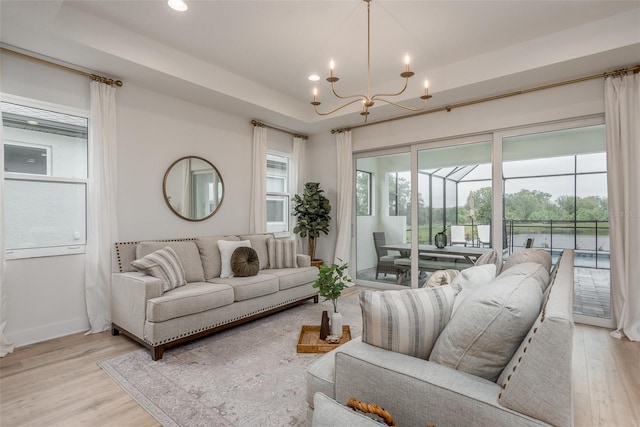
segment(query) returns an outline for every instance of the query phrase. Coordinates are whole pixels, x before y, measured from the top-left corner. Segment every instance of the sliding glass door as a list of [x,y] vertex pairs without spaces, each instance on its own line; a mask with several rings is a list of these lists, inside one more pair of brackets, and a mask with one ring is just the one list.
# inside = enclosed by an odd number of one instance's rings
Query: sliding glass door
[[527,133],[502,138],[503,175],[504,231],[503,247],[505,259],[514,251],[529,245],[547,250],[555,261],[564,249],[575,249],[574,294],[574,308],[577,321],[608,327],[614,326],[611,320],[609,225],[608,216],[605,135],[605,126],[600,124],[557,130]]
[[400,252],[396,249],[389,249],[384,246],[410,243],[410,234],[412,199],[411,194],[412,186],[411,175],[410,152],[405,152],[358,157],[355,164],[356,174],[356,255],[356,279],[392,285],[401,284],[403,280],[394,261],[400,258]]
[[[468,267],[476,252],[493,248],[505,259],[513,252],[527,247],[542,248],[550,253],[555,262],[563,249],[574,249],[576,254],[574,305],[576,321],[612,328],[609,270],[609,238],[605,130],[602,117],[496,132],[487,135],[416,144],[399,150],[355,155],[356,219],[356,277],[361,284],[382,287],[421,287],[433,270]],[[445,234],[448,249],[434,253],[434,249]]]
[[448,244],[478,247],[491,247],[490,230],[492,215],[491,150],[491,140],[440,148],[425,148],[418,151],[418,167],[419,243],[433,245],[436,232],[446,232]]

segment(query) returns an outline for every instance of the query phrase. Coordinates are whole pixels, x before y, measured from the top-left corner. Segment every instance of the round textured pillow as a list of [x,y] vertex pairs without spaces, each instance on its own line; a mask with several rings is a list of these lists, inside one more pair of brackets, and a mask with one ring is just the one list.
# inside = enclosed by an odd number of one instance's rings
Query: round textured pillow
[[235,276],[244,277],[257,275],[259,270],[259,259],[256,251],[250,247],[237,247],[234,251],[231,257],[231,268]]

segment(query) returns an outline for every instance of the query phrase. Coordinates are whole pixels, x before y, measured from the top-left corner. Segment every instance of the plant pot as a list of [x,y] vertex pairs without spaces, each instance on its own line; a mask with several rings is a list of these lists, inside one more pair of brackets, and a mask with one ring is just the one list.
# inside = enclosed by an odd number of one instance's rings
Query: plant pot
[[335,313],[335,312],[331,314],[331,324],[330,322],[331,335],[334,335],[338,337],[342,337],[342,329],[343,323],[342,314],[340,313]]

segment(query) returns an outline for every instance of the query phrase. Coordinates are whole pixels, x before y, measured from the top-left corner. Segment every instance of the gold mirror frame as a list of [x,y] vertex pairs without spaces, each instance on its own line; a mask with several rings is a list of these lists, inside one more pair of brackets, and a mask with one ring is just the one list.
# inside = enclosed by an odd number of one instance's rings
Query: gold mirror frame
[[[216,167],[210,161],[198,156],[185,156],[172,163],[165,173],[163,181],[163,193],[166,204],[174,214],[185,220],[197,222],[205,220],[213,216],[220,208],[224,199],[224,183],[221,175]],[[209,192],[209,186],[203,188],[198,192],[199,177],[205,177],[204,184],[213,184],[214,199],[194,201],[193,196],[204,191]],[[211,181],[206,180],[210,171]],[[199,209],[204,213],[198,213]],[[212,202],[216,202],[214,206]]]

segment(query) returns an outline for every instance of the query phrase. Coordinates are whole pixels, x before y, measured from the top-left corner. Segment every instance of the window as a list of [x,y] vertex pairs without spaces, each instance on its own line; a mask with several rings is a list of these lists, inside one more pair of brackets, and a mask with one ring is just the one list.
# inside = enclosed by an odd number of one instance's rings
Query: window
[[389,216],[406,216],[408,219],[408,223],[410,223],[411,213],[411,175],[410,171],[406,171],[402,172],[392,172],[388,174],[389,192],[388,190],[389,200]]
[[534,246],[548,249],[556,257],[562,249],[571,248],[579,250],[574,264],[579,267],[609,268],[608,203],[605,125],[595,125],[507,137],[503,141],[504,217],[509,252],[524,245],[528,238],[534,238]]
[[4,135],[5,211],[5,247],[8,259],[67,254],[84,252],[86,241],[86,213],[88,122],[87,114],[48,104],[46,105],[21,99],[1,102]]
[[290,161],[289,157],[283,154],[269,153],[267,156],[266,198],[267,220],[267,232],[284,232],[289,231],[289,202],[290,198],[289,191],[289,175]]
[[356,173],[356,214],[359,216],[368,216],[372,214],[371,201],[371,174],[372,173],[358,170]]

